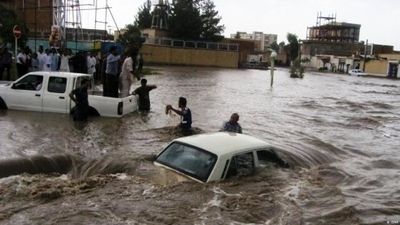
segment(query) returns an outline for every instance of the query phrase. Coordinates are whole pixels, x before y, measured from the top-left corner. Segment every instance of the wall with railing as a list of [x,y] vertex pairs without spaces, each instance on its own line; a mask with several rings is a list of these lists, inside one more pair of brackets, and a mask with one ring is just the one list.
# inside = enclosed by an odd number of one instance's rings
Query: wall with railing
[[187,41],[164,38],[147,38],[141,50],[144,59],[146,63],[175,65],[194,66],[226,67],[227,68],[237,68],[239,60],[239,44],[209,42],[191,41]]

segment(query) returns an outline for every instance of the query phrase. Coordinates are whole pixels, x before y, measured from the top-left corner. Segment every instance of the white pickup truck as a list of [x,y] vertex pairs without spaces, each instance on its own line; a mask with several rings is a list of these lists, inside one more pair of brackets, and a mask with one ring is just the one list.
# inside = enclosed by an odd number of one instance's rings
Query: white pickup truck
[[[72,90],[80,86],[82,79],[91,79],[90,75],[86,74],[59,72],[32,72],[25,75],[13,82],[6,84],[0,84],[0,109],[10,109],[42,112],[69,113],[74,110],[75,103],[70,99],[69,95]],[[110,117],[121,117],[129,113],[136,111],[138,107],[137,102],[137,97],[132,95],[122,98],[114,98],[102,96],[102,91],[90,89],[88,92],[88,99],[90,107],[90,111],[91,115]]]

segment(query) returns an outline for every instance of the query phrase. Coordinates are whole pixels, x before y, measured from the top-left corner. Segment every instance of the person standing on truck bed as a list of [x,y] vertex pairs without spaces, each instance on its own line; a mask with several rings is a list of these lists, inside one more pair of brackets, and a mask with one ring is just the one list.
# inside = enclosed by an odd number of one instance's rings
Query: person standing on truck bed
[[132,94],[134,95],[138,95],[139,97],[138,103],[140,112],[141,111],[149,111],[150,109],[150,101],[149,92],[152,90],[157,88],[157,86],[155,85],[147,85],[147,81],[146,79],[142,79],[141,82],[141,87],[138,88],[134,90]]
[[120,77],[120,83],[121,97],[126,97],[128,96],[130,92],[130,88],[133,81],[135,64],[136,59],[135,58],[138,52],[134,50],[130,50],[127,55],[127,58],[123,61]]
[[107,92],[109,93],[105,93],[104,96],[118,98],[119,77],[118,75],[119,69],[119,64],[120,56],[118,55],[117,48],[116,46],[112,46],[110,49],[110,53],[107,58],[106,71],[106,78]]
[[74,110],[73,117],[74,121],[86,121],[88,117],[89,112],[88,93],[87,91],[90,83],[88,79],[83,79],[81,82],[81,86],[73,90],[69,95],[69,96],[73,102],[74,101],[76,105],[75,108],[75,112]]

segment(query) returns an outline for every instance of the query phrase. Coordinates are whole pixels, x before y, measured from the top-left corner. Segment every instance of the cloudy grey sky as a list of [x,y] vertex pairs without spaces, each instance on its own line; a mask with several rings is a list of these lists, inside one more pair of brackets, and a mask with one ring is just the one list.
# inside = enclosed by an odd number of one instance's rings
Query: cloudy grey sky
[[[278,34],[278,41],[285,41],[287,32],[296,33],[301,39],[306,38],[307,27],[315,25],[316,21],[317,13],[321,12],[325,15],[337,13],[337,21],[342,22],[357,23],[362,25],[360,39],[364,40],[368,39],[370,43],[394,45],[396,50],[400,50],[400,29],[397,22],[400,11],[400,0],[213,0],[226,28],[224,33],[226,37],[237,31],[244,31],[248,32],[259,31]],[[123,27],[127,24],[132,23],[137,12],[139,6],[143,4],[144,0],[108,0],[112,12],[119,27]],[[94,20],[93,12],[85,11],[83,14],[83,26],[92,26]],[[110,23],[108,29],[116,29],[110,18]],[[105,4],[105,0],[98,0],[99,7]],[[81,3],[91,2],[94,0],[81,0]]]

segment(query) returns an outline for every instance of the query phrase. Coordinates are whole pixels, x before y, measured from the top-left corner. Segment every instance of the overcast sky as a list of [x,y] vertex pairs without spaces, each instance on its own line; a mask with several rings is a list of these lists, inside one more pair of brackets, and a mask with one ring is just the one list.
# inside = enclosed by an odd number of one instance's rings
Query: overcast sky
[[[278,34],[278,41],[286,41],[286,34],[289,32],[297,34],[302,39],[306,38],[307,27],[314,26],[316,22],[317,13],[322,12],[324,16],[331,14],[337,14],[337,22],[344,22],[361,24],[361,29],[360,40],[364,40],[368,39],[370,43],[394,45],[396,50],[400,50],[400,27],[398,24],[400,12],[400,0],[213,0],[222,19],[221,23],[225,25],[225,30],[224,35],[228,37],[237,31],[251,32],[256,31]],[[108,0],[112,12],[115,18],[117,25],[121,28],[128,24],[133,22],[139,6],[143,4],[145,0]],[[83,26],[92,28],[94,19],[94,13],[90,11],[82,11],[83,22]],[[110,17],[108,18],[109,26],[107,29],[116,29]],[[105,6],[105,0],[98,0],[99,7]],[[80,0],[81,4],[94,2],[92,0]],[[104,21],[104,16],[99,11],[99,15]],[[104,29],[104,25],[97,24],[100,26]]]

